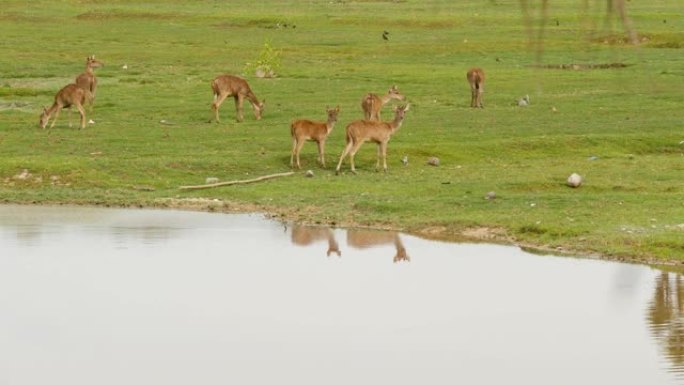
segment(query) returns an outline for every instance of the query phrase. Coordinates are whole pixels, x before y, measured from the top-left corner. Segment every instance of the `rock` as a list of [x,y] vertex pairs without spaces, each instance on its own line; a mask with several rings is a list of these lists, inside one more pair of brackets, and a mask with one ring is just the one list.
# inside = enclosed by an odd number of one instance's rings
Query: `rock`
[[88,124],[95,124],[95,121],[91,119],[88,121]]
[[496,193],[493,191],[491,191],[487,193],[486,192],[485,199],[490,200],[496,199]]
[[582,178],[579,174],[575,173],[573,173],[568,177],[567,181],[567,185],[571,187],[575,188],[579,187],[582,183]]
[[210,184],[217,183],[219,182],[219,178],[213,177],[207,177],[205,181],[206,184]]
[[314,172],[311,170],[307,170],[305,174],[305,176],[309,178],[314,177]]
[[26,169],[25,168],[22,172],[13,176],[13,179],[18,180],[25,180],[31,178],[31,173]]
[[439,158],[435,157],[430,157],[427,162],[428,165],[437,166],[441,165],[440,164],[440,162]]
[[524,97],[518,100],[517,105],[520,106],[528,106],[530,103],[529,95],[525,95]]
[[401,160],[404,166],[407,166],[408,164],[408,156],[406,155],[404,155]]

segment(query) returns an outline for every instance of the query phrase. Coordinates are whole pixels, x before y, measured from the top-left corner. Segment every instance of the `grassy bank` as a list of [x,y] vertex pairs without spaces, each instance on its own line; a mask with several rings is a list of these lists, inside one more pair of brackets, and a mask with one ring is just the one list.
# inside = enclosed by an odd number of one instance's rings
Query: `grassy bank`
[[[684,256],[684,111],[681,106],[684,93],[684,27],[677,1],[630,3],[629,11],[643,40],[637,47],[622,43],[620,26],[605,29],[601,4],[593,4],[586,17],[579,1],[563,0],[552,3],[542,63],[535,63],[517,1],[360,1],[120,1],[76,0],[31,2],[6,0],[0,13],[0,200],[7,202],[73,203],[123,205],[182,205],[195,198],[224,201],[218,209],[258,209],[296,220],[341,225],[369,225],[390,227],[433,237],[456,238],[462,234],[489,236],[542,247],[640,260],[681,260]],[[374,172],[376,145],[364,144],[356,158],[358,175],[349,174],[347,161],[339,177],[333,171],[344,144],[344,125],[361,117],[360,100],[366,92],[382,93],[395,83],[412,104],[403,125],[389,144],[389,173]],[[299,174],[262,183],[186,192],[178,186],[203,183],[208,176],[223,180],[244,179],[289,170],[289,121],[301,117],[324,120],[326,105],[340,105],[340,120],[327,143],[327,171],[317,166],[315,144],[304,145],[302,166],[315,172],[313,179]],[[254,61],[266,41],[283,53],[278,78],[261,79],[245,74],[258,98],[266,98],[265,118],[256,122],[247,104],[244,123],[236,123],[232,100],[222,105],[222,124],[210,124],[211,80],[220,73],[241,73],[246,63]],[[59,88],[74,79],[91,53],[103,61],[94,111],[87,116],[96,122],[81,131],[68,127],[66,112],[52,131],[37,128],[38,115]],[[488,75],[483,109],[470,109],[465,73],[469,66],[482,66]],[[573,172],[581,174],[586,182],[578,190],[565,187],[565,179]],[[582,69],[593,64],[624,63],[626,67]],[[514,101],[529,93],[532,105],[518,108]],[[439,168],[425,164],[431,155],[440,158]],[[563,64],[579,64],[579,70],[552,68]],[[389,119],[392,112],[386,107],[382,117]],[[492,190],[497,199],[483,199]],[[408,167],[399,161],[407,154]]]

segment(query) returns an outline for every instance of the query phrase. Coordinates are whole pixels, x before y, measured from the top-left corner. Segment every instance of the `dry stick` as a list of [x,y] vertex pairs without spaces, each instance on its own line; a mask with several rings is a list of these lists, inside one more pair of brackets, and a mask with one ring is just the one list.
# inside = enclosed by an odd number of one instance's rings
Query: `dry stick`
[[288,176],[292,175],[296,172],[287,172],[283,173],[280,173],[268,175],[263,176],[251,179],[243,180],[238,180],[222,182],[210,184],[190,186],[180,186],[179,189],[184,190],[193,190],[200,189],[211,188],[229,185],[240,184],[244,184],[262,181],[279,177]]

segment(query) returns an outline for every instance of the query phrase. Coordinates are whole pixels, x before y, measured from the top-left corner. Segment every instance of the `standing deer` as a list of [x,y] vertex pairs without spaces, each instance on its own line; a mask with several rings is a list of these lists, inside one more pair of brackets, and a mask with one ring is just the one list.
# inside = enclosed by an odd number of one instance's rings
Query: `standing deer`
[[75,84],[69,84],[58,91],[55,96],[53,105],[49,108],[44,108],[40,118],[40,127],[44,129],[54,113],[54,118],[50,127],[51,128],[54,126],[57,119],[62,108],[70,108],[74,106],[78,109],[81,119],[80,129],[85,128],[85,111],[83,105],[85,104],[88,91],[82,89]]
[[315,141],[318,145],[318,160],[324,169],[325,167],[324,150],[325,146],[325,142],[335,125],[340,110],[338,106],[333,109],[326,107],[326,111],[328,117],[326,122],[316,122],[309,120],[296,120],[291,123],[291,134],[293,141],[292,153],[291,155],[290,166],[294,168],[294,160],[296,157],[296,162],[297,168],[301,168],[300,163],[300,151],[306,140]]
[[344,158],[349,154],[352,173],[356,173],[354,162],[354,156],[364,142],[368,141],[372,141],[378,144],[378,152],[377,157],[376,168],[378,170],[381,156],[383,160],[383,169],[387,173],[387,162],[386,160],[387,144],[391,137],[400,127],[403,121],[405,114],[409,109],[409,104],[402,106],[395,107],[395,117],[393,121],[389,122],[383,122],[364,120],[360,120],[354,121],[347,125],[346,130],[346,145],[341,156],[336,168],[336,174],[339,174],[341,165]]
[[260,120],[265,103],[264,99],[261,103],[252,91],[246,80],[236,76],[230,75],[222,75],[215,78],[211,84],[214,96],[214,100],[212,107],[215,114],[215,119],[218,124],[219,120],[219,107],[228,96],[233,96],[235,101],[237,116],[237,122],[243,122],[243,104],[245,97],[250,102],[253,108],[256,119]]
[[388,90],[387,94],[380,96],[373,93],[369,93],[362,99],[361,106],[364,112],[364,119],[366,120],[381,121],[380,112],[383,106],[388,103],[392,98],[401,101],[405,101],[405,96],[399,92],[398,88],[394,85]]
[[476,107],[483,108],[482,97],[484,90],[483,86],[484,86],[485,77],[484,72],[481,68],[471,68],[467,73],[467,79],[469,83],[471,91],[471,107]]
[[348,229],[347,232],[347,244],[352,247],[358,249],[364,249],[391,244],[395,245],[396,253],[393,258],[393,262],[410,262],[410,257],[407,253],[405,248],[398,233],[390,231]]
[[88,92],[87,94],[89,103],[92,109],[96,93],[97,81],[94,71],[95,68],[99,68],[105,65],[103,63],[95,59],[95,55],[87,57],[86,62],[86,66],[85,71],[76,77],[75,84],[79,87],[83,89]]

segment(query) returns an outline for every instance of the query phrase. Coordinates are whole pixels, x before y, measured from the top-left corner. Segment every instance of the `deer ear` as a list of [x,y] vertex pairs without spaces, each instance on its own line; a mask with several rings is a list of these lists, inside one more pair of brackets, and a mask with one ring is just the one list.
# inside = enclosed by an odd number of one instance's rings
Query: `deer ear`
[[410,106],[410,104],[407,104],[404,109],[404,111],[408,111]]
[[339,112],[340,110],[340,108],[338,104],[336,107],[336,111]]

